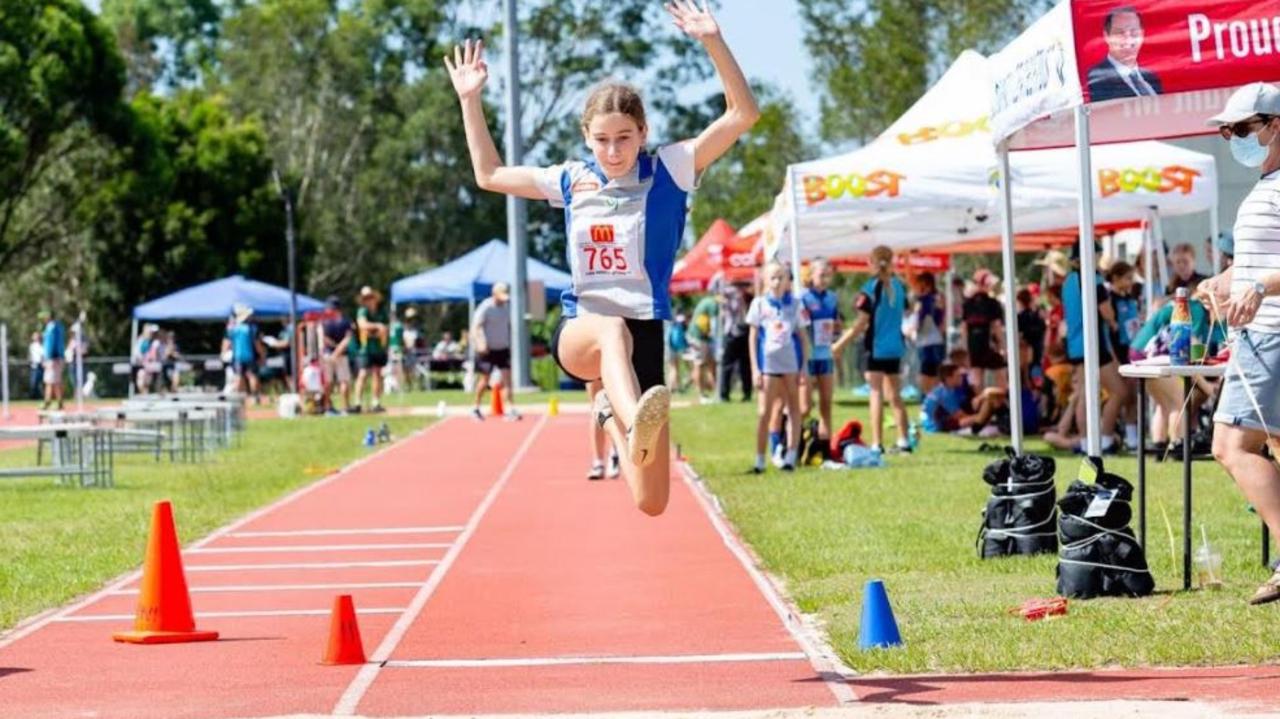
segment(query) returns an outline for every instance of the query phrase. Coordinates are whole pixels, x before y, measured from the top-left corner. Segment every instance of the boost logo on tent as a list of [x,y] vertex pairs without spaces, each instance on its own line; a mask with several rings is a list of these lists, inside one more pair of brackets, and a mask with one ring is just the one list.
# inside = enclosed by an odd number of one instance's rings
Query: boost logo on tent
[[950,121],[939,126],[924,126],[911,133],[899,133],[897,137],[900,144],[908,146],[930,142],[946,138],[959,138],[968,136],[976,132],[990,134],[988,123],[989,116],[985,115],[979,118],[968,121]]
[[907,178],[903,175],[885,170],[878,170],[865,175],[856,173],[821,176],[807,176],[802,178],[803,187],[807,204],[813,206],[829,199],[839,199],[847,195],[851,198],[876,197],[882,195],[896,198],[899,194],[901,181]]
[[1115,169],[1102,169],[1098,171],[1098,183],[1101,196],[1105,198],[1121,192],[1132,193],[1143,190],[1155,193],[1167,193],[1178,191],[1185,195],[1192,192],[1195,180],[1201,173],[1191,168],[1172,164],[1162,169],[1156,167]]

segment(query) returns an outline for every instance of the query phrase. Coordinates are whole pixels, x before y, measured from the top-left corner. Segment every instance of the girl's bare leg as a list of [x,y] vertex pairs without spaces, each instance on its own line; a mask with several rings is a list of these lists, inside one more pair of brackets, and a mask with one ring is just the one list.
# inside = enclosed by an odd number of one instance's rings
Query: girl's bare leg
[[881,372],[867,372],[866,379],[870,387],[870,414],[872,445],[883,448],[882,433],[883,411],[883,395],[885,384],[885,374]]
[[834,373],[813,378],[818,389],[819,405],[819,425],[818,436],[829,439],[832,431],[832,419],[834,384]]
[[801,427],[799,374],[788,374],[779,378],[784,402],[792,421],[788,438],[788,460],[794,463],[797,457],[800,443]]
[[900,444],[906,444],[908,440],[909,425],[905,405],[902,399],[900,390],[901,382],[901,374],[884,374],[884,391],[887,395],[894,412],[895,421],[897,425],[897,432]]

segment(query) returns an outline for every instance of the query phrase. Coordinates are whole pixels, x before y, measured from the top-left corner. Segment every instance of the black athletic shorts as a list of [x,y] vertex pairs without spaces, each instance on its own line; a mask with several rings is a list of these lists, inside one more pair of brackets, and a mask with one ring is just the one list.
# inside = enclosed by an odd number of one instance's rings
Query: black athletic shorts
[[[632,364],[642,393],[652,387],[664,384],[664,353],[665,349],[664,324],[662,320],[648,320],[624,319],[632,338]],[[560,359],[559,346],[560,335],[565,325],[574,319],[561,317],[554,332],[551,343],[551,354],[562,371],[571,378],[584,383],[595,380],[579,377],[568,371]]]
[[510,369],[510,348],[492,349],[480,354],[477,361],[477,371],[487,374],[493,371],[493,369],[506,370]]
[[874,372],[897,375],[901,373],[901,359],[883,359],[867,358],[865,372]]
[[380,369],[386,366],[387,362],[387,356],[386,352],[368,353],[361,352],[356,355],[356,366],[358,370],[363,370]]

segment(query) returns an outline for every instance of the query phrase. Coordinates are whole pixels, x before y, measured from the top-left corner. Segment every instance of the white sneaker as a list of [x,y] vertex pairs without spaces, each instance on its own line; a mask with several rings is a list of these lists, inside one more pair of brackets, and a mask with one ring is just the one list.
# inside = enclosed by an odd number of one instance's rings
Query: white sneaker
[[639,469],[651,464],[656,456],[656,446],[662,430],[667,425],[670,403],[670,390],[662,384],[651,388],[642,394],[637,404],[634,422],[627,432],[628,453],[633,464]]
[[985,425],[978,433],[978,437],[983,438],[992,438],[1001,436],[1001,430],[995,425]]
[[605,468],[603,464],[597,461],[592,463],[591,468],[587,475],[587,480],[601,480],[605,475]]
[[477,407],[472,409],[471,415],[475,420],[480,421],[484,421],[484,417],[480,408]]
[[610,456],[606,472],[606,476],[609,478],[617,478],[620,474],[620,459],[617,453],[613,452]]

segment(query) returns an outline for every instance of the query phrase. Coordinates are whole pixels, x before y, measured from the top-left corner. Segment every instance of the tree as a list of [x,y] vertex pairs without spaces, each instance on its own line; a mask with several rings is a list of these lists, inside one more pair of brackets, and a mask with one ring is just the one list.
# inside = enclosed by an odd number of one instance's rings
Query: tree
[[845,0],[797,0],[805,23],[806,46],[812,49],[816,73],[822,84],[822,136],[829,141],[852,140],[868,142],[909,108],[962,50],[969,48],[988,53],[995,50],[1047,7],[1047,0],[865,0],[853,4]]
[[[19,0],[7,2],[0,14],[0,273],[12,267],[19,258],[37,258],[50,239],[49,213],[29,207],[28,200],[50,172],[82,147],[86,137],[79,128],[111,137],[118,136],[127,123],[127,115],[120,100],[125,70],[109,33],[78,0]],[[83,197],[88,188],[74,181],[57,208],[43,208],[65,212]]]
[[[693,203],[691,221],[695,234],[700,235],[718,218],[723,218],[736,227],[741,227],[770,209],[774,202],[774,192],[780,187],[788,165],[807,159],[810,149],[798,127],[794,109],[789,99],[767,86],[755,86],[755,91],[762,114],[750,133],[737,143],[731,151],[705,172]],[[723,97],[717,96],[706,105],[717,113],[723,108]]]
[[101,18],[114,33],[128,68],[128,96],[157,87],[169,88],[196,83],[212,66],[220,27],[221,13],[217,0],[102,0]]

